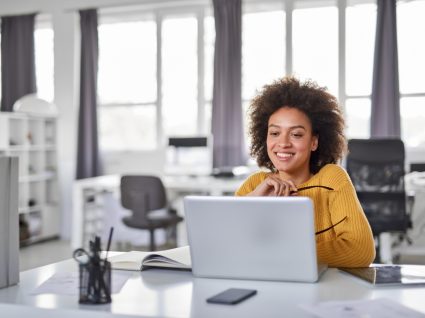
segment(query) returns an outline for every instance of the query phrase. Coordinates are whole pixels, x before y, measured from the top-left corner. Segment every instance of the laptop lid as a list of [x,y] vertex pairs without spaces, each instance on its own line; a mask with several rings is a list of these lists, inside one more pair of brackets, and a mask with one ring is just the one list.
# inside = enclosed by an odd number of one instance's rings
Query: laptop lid
[[192,271],[194,275],[199,277],[248,279],[313,282],[318,281],[319,275],[316,252],[313,203],[308,197],[238,197],[186,196],[184,200],[185,214],[192,261]]

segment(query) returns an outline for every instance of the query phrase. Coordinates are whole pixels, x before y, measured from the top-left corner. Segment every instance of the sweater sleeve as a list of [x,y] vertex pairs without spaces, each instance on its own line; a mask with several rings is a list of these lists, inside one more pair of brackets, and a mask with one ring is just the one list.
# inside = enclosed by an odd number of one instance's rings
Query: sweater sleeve
[[235,196],[245,196],[254,191],[257,186],[266,178],[266,173],[261,171],[256,173],[255,173],[248,177],[239,188],[235,193]]
[[[332,229],[336,235],[328,236],[322,241],[318,240],[317,247],[318,256],[319,260],[327,264],[331,267],[368,267],[375,257],[375,249],[373,235],[369,224],[358,199],[353,185],[348,176],[342,176],[344,180],[341,180],[340,186],[329,196],[329,211],[332,223],[335,225]],[[343,221],[337,225],[342,219]]]

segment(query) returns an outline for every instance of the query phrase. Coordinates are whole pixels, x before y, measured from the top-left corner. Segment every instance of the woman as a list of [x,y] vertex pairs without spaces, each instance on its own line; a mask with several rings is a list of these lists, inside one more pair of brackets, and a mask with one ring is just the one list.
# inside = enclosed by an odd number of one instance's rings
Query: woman
[[303,83],[292,77],[286,77],[264,87],[263,91],[252,101],[250,108],[250,135],[252,139],[251,153],[257,160],[258,165],[268,169],[268,171],[260,171],[250,176],[235,193],[239,196],[306,196],[312,199],[315,209],[316,242],[319,261],[327,264],[332,267],[367,267],[375,258],[374,240],[370,227],[359,202],[354,188],[346,171],[337,164],[346,151],[346,139],[344,135],[344,121],[336,98],[313,82],[307,81]]

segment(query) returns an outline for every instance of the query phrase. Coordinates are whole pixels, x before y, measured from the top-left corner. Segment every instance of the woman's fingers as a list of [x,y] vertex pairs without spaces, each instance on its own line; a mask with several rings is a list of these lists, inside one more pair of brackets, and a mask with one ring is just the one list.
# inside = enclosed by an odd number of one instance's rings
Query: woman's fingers
[[292,180],[287,180],[286,183],[287,181],[290,186],[290,194],[297,193],[298,190],[295,184]]
[[279,196],[289,196],[297,192],[297,189],[293,181],[289,180],[281,180],[279,177],[275,176],[270,176],[266,179],[267,181],[267,185],[271,187],[273,187],[273,191],[269,194]]
[[266,184],[271,188],[268,192],[270,193],[270,195],[278,196],[281,192],[281,187],[278,181],[272,178],[268,178],[266,181]]
[[252,192],[248,195],[257,196],[292,196],[297,195],[297,188],[295,184],[292,180],[283,180],[277,175],[270,175]]

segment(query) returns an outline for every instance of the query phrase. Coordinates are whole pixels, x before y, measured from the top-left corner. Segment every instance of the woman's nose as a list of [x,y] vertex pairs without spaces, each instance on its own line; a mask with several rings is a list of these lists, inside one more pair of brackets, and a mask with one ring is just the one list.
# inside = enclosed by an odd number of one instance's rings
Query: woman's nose
[[283,147],[287,147],[291,146],[290,140],[289,140],[288,136],[282,135],[281,136],[278,142],[279,146]]

